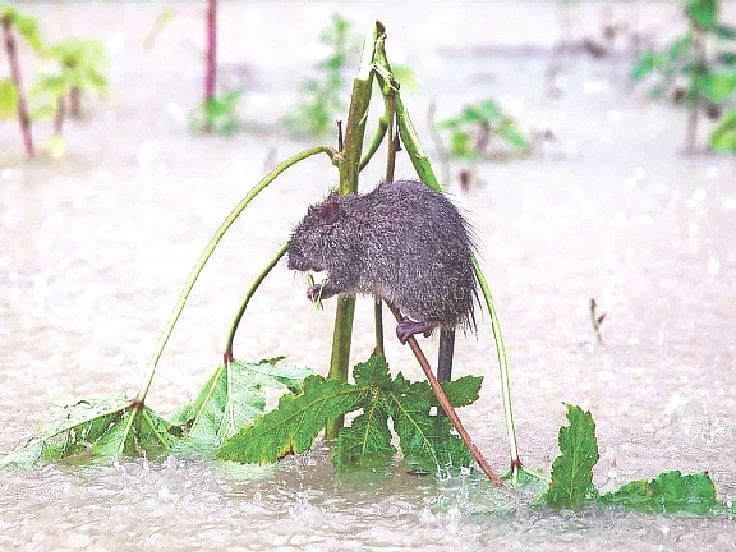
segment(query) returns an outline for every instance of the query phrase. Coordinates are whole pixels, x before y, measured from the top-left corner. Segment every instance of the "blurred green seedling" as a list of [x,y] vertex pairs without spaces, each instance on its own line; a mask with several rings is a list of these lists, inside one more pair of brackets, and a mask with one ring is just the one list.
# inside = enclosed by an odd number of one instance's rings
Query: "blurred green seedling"
[[223,135],[233,135],[241,129],[241,121],[239,113],[243,91],[233,89],[224,91],[220,96],[216,96],[206,101],[190,114],[189,125],[190,130],[194,132],[203,132],[207,131]]
[[9,78],[0,79],[0,118],[10,118],[17,116],[20,130],[27,156],[32,157],[34,153],[31,124],[25,96],[22,85],[22,73],[18,53],[18,46],[15,38],[16,34],[23,38],[25,42],[36,54],[41,55],[44,49],[43,43],[38,30],[38,23],[36,19],[26,15],[4,2],[0,2],[0,23],[2,27],[3,39],[10,74]]
[[527,153],[530,149],[530,144],[528,140],[520,130],[516,121],[502,110],[498,103],[492,99],[487,99],[473,104],[467,105],[455,116],[441,121],[436,125],[436,129],[449,135],[449,152],[452,158],[462,160],[477,160],[488,158],[492,153],[493,147],[500,143],[517,153]]
[[685,145],[686,151],[693,152],[696,146],[699,115],[704,114],[711,120],[721,119],[723,107],[731,104],[736,90],[736,28],[722,23],[719,18],[720,1],[716,0],[685,0],[684,11],[689,23],[689,30],[660,50],[652,49],[641,54],[631,71],[631,77],[634,82],[650,82],[650,95],[655,98],[668,98],[676,105],[684,107],[688,110]]

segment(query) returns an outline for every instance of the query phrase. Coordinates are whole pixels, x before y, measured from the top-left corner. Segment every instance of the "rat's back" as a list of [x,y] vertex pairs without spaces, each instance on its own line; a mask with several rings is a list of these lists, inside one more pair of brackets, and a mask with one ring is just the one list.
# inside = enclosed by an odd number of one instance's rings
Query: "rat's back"
[[360,287],[367,291],[372,291],[396,304],[405,315],[417,320],[433,320],[446,327],[464,326],[471,327],[473,323],[473,304],[476,293],[476,282],[470,258],[472,246],[466,223],[457,209],[447,197],[414,180],[400,180],[380,184],[375,190],[361,197],[356,214],[360,230],[358,255],[363,277]]

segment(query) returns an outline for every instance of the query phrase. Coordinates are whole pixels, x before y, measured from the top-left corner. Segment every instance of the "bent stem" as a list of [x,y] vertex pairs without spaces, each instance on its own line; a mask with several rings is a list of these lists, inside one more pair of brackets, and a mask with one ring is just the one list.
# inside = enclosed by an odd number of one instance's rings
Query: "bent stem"
[[359,169],[360,173],[367,165],[380,146],[387,132],[388,122],[387,115],[384,113],[379,119],[377,129],[367,150],[360,162]]
[[[373,74],[372,68],[376,39],[378,34],[376,25],[371,25],[365,36],[362,57],[358,73],[354,79],[345,138],[344,148],[341,152],[343,156],[339,163],[340,180],[339,191],[341,195],[357,193],[361,159],[367,115],[371,97]],[[349,370],[349,360],[355,304],[355,297],[339,297],[337,303],[330,366],[328,378],[347,381]],[[328,424],[325,434],[325,440],[335,439],[345,420],[341,417]]]
[[[378,40],[375,58],[375,68],[377,79],[385,96],[388,91],[393,90],[393,97],[395,104],[397,124],[401,140],[421,181],[438,193],[443,193],[428,157],[424,151],[415,128],[407,110],[402,103],[399,91],[389,86],[392,75],[386,56],[384,40]],[[488,283],[474,255],[472,259],[474,271],[479,282],[491,320],[491,324],[500,372],[502,400],[506,430],[509,440],[509,448],[513,478],[515,483],[518,470],[523,469],[519,456],[511,402],[509,369],[506,352],[497,315]]]
[[158,342],[156,349],[149,363],[146,375],[135,400],[141,403],[144,401],[154,377],[157,365],[194,285],[205,265],[225,233],[251,201],[262,191],[267,187],[282,173],[295,164],[311,156],[323,153],[328,155],[334,163],[338,156],[333,148],[326,146],[317,146],[298,153],[276,166],[273,170],[256,185],[248,193],[232,210],[209,241],[194,266],[188,278]]
[[[502,487],[503,485],[500,478],[483,456],[470,437],[459,418],[454,408],[449,401],[444,391],[435,376],[423,352],[415,338],[412,335],[407,341],[411,349],[423,370],[441,406],[450,420],[463,441],[468,448],[484,474],[497,486]],[[398,322],[401,322],[402,316],[398,308],[390,303],[386,303]]]
[[225,363],[228,364],[234,360],[234,340],[238,327],[251,299],[265,278],[284,255],[288,249],[290,241],[286,241],[277,251],[253,281],[247,292],[231,325],[225,347],[224,358]]

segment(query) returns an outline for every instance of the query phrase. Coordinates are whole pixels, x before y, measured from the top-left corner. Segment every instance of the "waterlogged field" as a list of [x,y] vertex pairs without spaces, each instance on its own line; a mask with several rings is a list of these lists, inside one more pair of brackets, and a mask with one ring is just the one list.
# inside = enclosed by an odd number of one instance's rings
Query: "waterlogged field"
[[[296,101],[299,84],[322,53],[314,36],[339,6],[343,16],[366,23],[378,17],[387,25],[391,60],[413,67],[420,87],[401,93],[432,156],[425,114],[435,100],[438,118],[451,115],[464,103],[494,96],[528,133],[550,129],[557,139],[523,161],[478,166],[476,183],[463,193],[454,178],[449,191],[475,227],[481,260],[494,292],[512,367],[514,406],[522,460],[531,467],[547,471],[557,452],[556,435],[569,401],[590,410],[596,421],[600,455],[593,482],[601,491],[667,470],[708,471],[725,502],[736,497],[735,363],[736,256],[731,243],[736,231],[736,165],[732,159],[706,155],[682,156],[685,114],[626,85],[631,59],[623,53],[596,62],[581,54],[555,58],[549,53],[565,18],[572,17],[575,39],[596,31],[602,15],[598,4],[567,12],[552,4],[432,4],[371,4],[225,4],[221,9],[222,80],[245,89],[243,115],[253,131],[228,138],[192,136],[186,132],[186,112],[199,102],[201,13],[195,4],[175,4],[176,15],[148,51],[141,46],[158,10],[145,4],[32,4],[27,10],[40,18],[49,35],[74,32],[104,39],[111,56],[109,98],[91,101],[94,117],[66,128],[68,155],[64,160],[22,164],[20,140],[11,125],[0,126],[0,452],[9,451],[51,417],[49,404],[68,394],[78,397],[135,393],[160,330],[197,255],[228,211],[273,164],[310,144],[289,141],[274,122]],[[530,505],[540,488],[527,488],[508,499],[472,476],[437,480],[409,475],[401,466],[389,474],[336,474],[323,447],[262,470],[172,457],[160,462],[124,461],[110,465],[48,465],[35,472],[0,471],[0,549],[45,550],[223,549],[242,550],[570,550],[736,550],[735,520],[655,516],[592,508],[576,513],[555,513]],[[250,281],[311,204],[336,178],[326,159],[315,159],[286,173],[233,227],[205,271],[166,352],[147,403],[164,415],[178,410],[218,365],[231,319]],[[305,300],[306,282],[279,264],[251,304],[236,342],[236,357],[251,360],[287,354],[289,363],[327,373],[334,301],[319,313]],[[455,374],[485,376],[480,401],[459,411],[468,429],[494,467],[508,464],[495,355],[487,318],[476,336],[458,336]],[[641,27],[670,36],[680,20],[675,4],[613,5],[617,17],[638,17]],[[373,347],[372,302],[358,300],[352,360],[367,360]],[[386,350],[392,369],[416,381],[423,377],[409,351],[390,340]],[[592,296],[607,315],[602,327],[605,345],[597,348],[587,309]],[[380,161],[366,171],[362,187],[378,180],[384,172]],[[396,176],[413,176],[407,159],[400,157]],[[548,95],[550,72],[561,94]],[[429,352],[437,345],[435,338],[421,341]]]

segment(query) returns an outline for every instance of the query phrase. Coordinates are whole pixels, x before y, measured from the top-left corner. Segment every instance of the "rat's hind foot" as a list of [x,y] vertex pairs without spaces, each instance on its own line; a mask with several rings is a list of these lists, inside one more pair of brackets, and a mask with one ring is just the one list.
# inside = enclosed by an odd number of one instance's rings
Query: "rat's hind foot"
[[422,333],[425,337],[430,337],[438,322],[430,321],[415,321],[405,318],[396,326],[396,333],[397,337],[402,344],[405,344],[411,336]]
[[328,283],[322,285],[321,284],[309,286],[307,293],[307,297],[310,301],[315,302],[329,298],[340,293],[341,291]]

